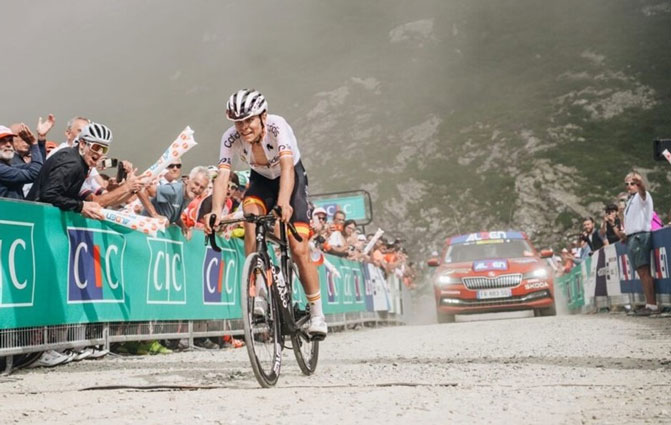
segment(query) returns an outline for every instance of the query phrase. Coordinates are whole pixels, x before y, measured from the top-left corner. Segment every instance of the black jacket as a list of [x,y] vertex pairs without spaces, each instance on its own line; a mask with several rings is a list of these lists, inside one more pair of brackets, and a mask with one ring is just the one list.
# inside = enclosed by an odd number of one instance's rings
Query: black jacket
[[80,154],[78,145],[70,148],[64,148],[56,152],[45,162],[39,175],[26,199],[53,204],[63,210],[81,212],[83,205],[83,200],[79,197],[79,192],[89,172],[89,168]]

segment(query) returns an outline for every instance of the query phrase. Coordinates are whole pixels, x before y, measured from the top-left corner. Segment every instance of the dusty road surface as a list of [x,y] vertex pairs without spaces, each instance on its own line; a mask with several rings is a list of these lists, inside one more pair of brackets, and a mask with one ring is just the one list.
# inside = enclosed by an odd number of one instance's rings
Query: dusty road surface
[[[280,381],[276,389],[259,389],[250,369],[245,349],[185,352],[159,356],[108,357],[47,369],[24,370],[0,379],[0,423],[67,424],[118,424],[131,423],[154,424],[412,424],[416,423],[606,424],[671,423],[671,318],[637,318],[609,314],[479,321],[450,324],[377,328],[331,334],[323,345],[317,375],[304,378],[290,353],[286,353]],[[86,387],[163,385],[214,386],[210,389],[182,390],[100,389],[83,391]]]

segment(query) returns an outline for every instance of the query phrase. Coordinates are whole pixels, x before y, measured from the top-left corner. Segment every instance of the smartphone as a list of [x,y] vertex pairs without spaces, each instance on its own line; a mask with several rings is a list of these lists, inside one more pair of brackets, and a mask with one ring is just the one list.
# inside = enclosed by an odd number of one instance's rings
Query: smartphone
[[654,160],[659,161],[667,160],[662,153],[665,149],[671,152],[671,139],[655,139],[654,142],[654,151],[653,149]]
[[100,161],[99,166],[100,167],[104,169],[113,168],[111,167],[116,167],[119,161],[115,158],[107,158]]
[[125,179],[127,174],[122,162],[120,161],[119,160],[117,167],[117,174],[116,179],[117,183],[119,183]]

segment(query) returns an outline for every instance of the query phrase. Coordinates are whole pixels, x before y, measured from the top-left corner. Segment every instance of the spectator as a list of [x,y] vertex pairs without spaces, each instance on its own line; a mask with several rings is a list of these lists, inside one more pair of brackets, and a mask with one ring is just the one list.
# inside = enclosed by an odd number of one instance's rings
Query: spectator
[[652,248],[651,223],[654,209],[652,197],[648,191],[641,175],[635,172],[630,172],[625,178],[625,184],[630,196],[624,211],[624,234],[620,236],[626,241],[628,255],[631,265],[638,273],[642,284],[646,302],[645,307],[635,313],[636,315],[647,316],[660,313],[657,305],[654,284],[650,269],[650,256]]
[[[66,140],[48,153],[47,159],[63,148],[70,148],[74,146],[82,129],[92,122],[85,117],[77,116],[68,121],[65,132]],[[95,167],[92,167],[82,187],[80,198],[90,200],[89,196],[92,194],[95,195],[99,195],[103,193],[103,181]]]
[[325,245],[325,250],[330,254],[343,257],[348,255],[348,249],[343,234],[344,224],[346,217],[345,213],[339,210],[335,212],[329,231],[329,236],[327,240],[328,244],[328,250]]
[[[94,179],[89,176],[85,181],[80,190],[79,195],[82,200],[97,202],[102,208],[111,208],[120,207],[130,201],[143,186],[142,182],[135,174],[135,170],[130,162],[122,160],[121,164],[125,172],[125,177],[121,182],[99,174]],[[102,185],[98,186],[98,180],[102,181]]]
[[[223,210],[217,214],[224,219],[234,219],[233,215],[238,209],[240,202],[236,202],[235,195],[238,191],[239,187],[239,177],[237,172],[235,172],[230,174],[225,204]],[[200,224],[199,228],[202,228],[204,224],[203,220],[205,215],[210,213],[212,209],[212,195],[210,191],[205,198],[198,200],[198,205],[194,205],[195,199],[187,208],[189,216],[197,218],[196,222]],[[241,236],[244,237],[244,231]],[[241,214],[238,218],[242,218]],[[216,174],[213,178],[216,179]]]
[[587,244],[589,246],[590,254],[603,247],[604,242],[599,233],[595,228],[595,223],[593,217],[586,217],[583,222],[583,232],[581,237]]
[[88,119],[83,117],[75,117],[68,121],[65,132],[66,141],[51,150],[47,159],[52,155],[59,151],[60,149],[73,147],[79,135],[83,128],[92,122]]
[[608,204],[605,209],[605,213],[600,229],[600,233],[601,237],[606,239],[607,243],[610,244],[616,243],[620,239],[618,235],[615,230],[617,228],[621,234],[622,229],[622,225],[619,217],[618,216],[618,207],[614,204]]
[[355,245],[357,241],[357,231],[356,222],[353,220],[345,220],[343,227],[343,236],[345,240],[345,244],[349,247]]
[[209,174],[206,167],[199,166],[192,169],[189,175],[187,182],[183,183],[181,179],[174,183],[159,185],[156,190],[156,195],[150,201],[144,190],[140,191],[138,195],[145,209],[142,214],[147,216],[156,217],[162,216],[168,219],[169,223],[178,225],[187,239],[191,238],[191,230],[182,221],[181,214],[191,200],[200,196],[208,186],[209,180]]
[[166,173],[160,178],[159,183],[160,185],[165,184],[169,184],[176,183],[180,182],[182,165],[181,159],[177,158],[168,165],[166,169]]
[[56,142],[52,141],[47,141],[45,145],[45,148],[47,156],[48,157],[51,152],[56,148],[57,148],[58,144]]
[[24,199],[23,185],[33,182],[38,176],[43,164],[43,158],[37,142],[27,126],[21,125],[18,135],[30,145],[30,151],[32,156],[32,160],[29,164],[22,161],[18,163],[11,163],[15,155],[13,144],[13,139],[18,136],[8,128],[4,126],[0,126],[0,197],[4,197],[16,199]]
[[567,248],[563,248],[561,252],[561,258],[563,259],[562,274],[565,274],[570,272],[574,265],[574,256]]
[[376,266],[386,271],[385,252],[385,242],[382,238],[378,238],[375,242],[373,248],[373,252],[371,256],[372,263]]
[[78,144],[71,148],[63,148],[49,158],[45,164],[29,194],[28,199],[52,204],[63,210],[79,212],[87,218],[103,219],[99,203],[82,200],[80,196],[80,190],[89,172],[108,151],[112,138],[112,131],[102,124],[92,123],[86,126],[78,136]]

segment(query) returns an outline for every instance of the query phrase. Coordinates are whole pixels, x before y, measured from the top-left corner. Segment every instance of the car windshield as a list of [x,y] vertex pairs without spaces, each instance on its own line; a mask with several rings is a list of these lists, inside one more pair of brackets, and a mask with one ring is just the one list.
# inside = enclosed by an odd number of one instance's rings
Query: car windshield
[[476,243],[451,245],[448,247],[445,259],[445,263],[467,262],[486,259],[511,258],[529,256],[533,256],[533,251],[527,242],[521,239],[509,240],[498,239],[498,240],[481,241]]

